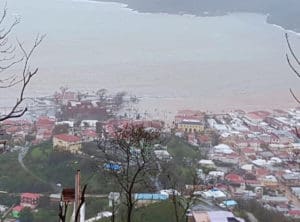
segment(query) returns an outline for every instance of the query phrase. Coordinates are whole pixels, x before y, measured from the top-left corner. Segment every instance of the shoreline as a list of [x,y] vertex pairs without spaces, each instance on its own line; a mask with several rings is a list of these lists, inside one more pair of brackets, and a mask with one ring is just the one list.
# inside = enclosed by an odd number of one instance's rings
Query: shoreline
[[[244,10],[238,11],[231,11],[217,12],[219,13],[214,12],[212,13],[206,10],[207,11],[200,11],[193,13],[187,11],[169,10],[169,11],[162,9],[163,10],[159,10],[151,9],[153,10],[145,9],[141,9],[135,8],[131,6],[127,3],[122,2],[122,0],[111,0],[113,1],[107,0],[72,0],[75,2],[82,2],[97,3],[97,2],[113,4],[118,4],[122,6],[122,7],[132,11],[132,12],[143,13],[170,15],[189,16],[200,17],[204,18],[205,17],[215,17],[228,16],[232,14],[236,14],[240,13],[247,14],[254,14],[266,16],[266,23],[270,25],[273,25],[287,32],[290,32],[297,35],[298,36],[300,36],[300,26],[299,28],[291,29],[281,24],[281,25],[277,24],[271,20],[270,21],[271,13],[265,13],[257,11],[242,11]],[[288,26],[288,24],[285,25]]]

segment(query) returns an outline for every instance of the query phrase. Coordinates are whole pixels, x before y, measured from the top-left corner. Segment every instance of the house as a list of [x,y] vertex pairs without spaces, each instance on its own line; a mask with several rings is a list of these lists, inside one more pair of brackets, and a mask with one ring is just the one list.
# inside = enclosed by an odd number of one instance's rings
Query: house
[[298,199],[300,199],[300,187],[291,187],[292,193],[296,196],[297,196]]
[[181,110],[179,111],[178,111],[176,116],[175,117],[175,124],[177,124],[181,122],[185,119],[192,119],[202,121],[204,121],[205,117],[205,113],[200,111],[190,110]]
[[188,222],[244,222],[244,220],[240,218],[235,217],[233,213],[228,211],[210,211],[206,212],[202,211],[194,211],[189,215]]
[[272,196],[264,195],[262,196],[262,200],[264,203],[277,204],[288,204],[289,201],[287,197],[283,196]]
[[12,216],[15,218],[19,218],[20,216],[21,211],[25,208],[24,207],[19,205],[14,207],[13,206],[12,212]]
[[98,135],[95,130],[87,129],[85,131],[84,129],[81,133],[81,137],[84,142],[91,142],[95,141],[99,138]]
[[154,152],[157,159],[164,161],[168,161],[172,159],[172,157],[167,150],[155,150]]
[[264,177],[261,180],[261,182],[262,186],[272,188],[277,188],[279,184],[278,185],[278,181],[275,176],[271,175],[268,175]]
[[23,193],[21,194],[21,198],[20,205],[23,207],[30,207],[32,209],[36,208],[38,205],[40,197],[40,194],[32,193]]
[[214,146],[214,153],[230,154],[234,153],[234,152],[231,147],[225,144],[220,144],[216,146]]
[[81,147],[82,147],[81,140],[79,137],[67,134],[58,134],[60,135],[55,135],[53,138],[53,146],[54,150],[60,151],[64,151],[74,153],[80,153]]
[[38,119],[35,124],[36,130],[36,140],[39,141],[43,141],[50,140],[52,136],[52,132],[55,127],[55,119],[50,117],[44,116],[39,118]]
[[206,191],[202,192],[202,197],[206,199],[221,200],[225,200],[227,196],[226,195],[225,193],[218,189],[214,188],[213,189]]
[[201,167],[209,168],[213,169],[216,168],[216,167],[213,161],[211,160],[201,159],[203,160],[201,160],[198,162]]
[[138,207],[145,206],[149,205],[149,204],[166,200],[169,198],[169,195],[165,194],[147,193],[136,193],[138,194],[134,194],[134,198]]
[[255,112],[250,112],[245,115],[246,119],[247,119],[251,122],[257,124],[260,122],[264,121],[265,118],[269,116],[270,116],[271,113],[270,113],[266,111],[253,111]]
[[181,132],[182,131],[190,133],[193,132],[197,132],[199,133],[204,131],[204,129],[205,125],[203,121],[199,120],[191,119],[185,119],[178,123],[178,128]]
[[113,207],[120,204],[120,193],[118,192],[110,192],[108,196],[109,202],[109,207]]
[[80,126],[82,129],[89,129],[96,130],[96,127],[98,120],[82,120]]
[[230,154],[216,154],[211,156],[213,157],[211,157],[214,161],[218,161],[224,164],[238,164],[240,159],[240,156],[238,154],[234,153]]
[[230,173],[231,174],[227,174],[225,177],[225,179],[229,184],[234,185],[240,185],[244,183],[245,182],[243,178],[239,175],[238,174]]
[[284,184],[288,186],[300,186],[300,173],[285,173],[287,174],[283,174],[282,177]]
[[290,210],[287,215],[294,218],[299,219],[300,217],[300,210]]
[[225,200],[222,202],[222,206],[226,207],[227,208],[233,208],[237,206],[237,202],[234,200]]

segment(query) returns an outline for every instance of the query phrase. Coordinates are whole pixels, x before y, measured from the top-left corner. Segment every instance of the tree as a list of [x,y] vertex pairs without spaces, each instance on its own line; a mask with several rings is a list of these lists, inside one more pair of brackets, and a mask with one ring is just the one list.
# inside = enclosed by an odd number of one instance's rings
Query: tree
[[[32,69],[29,66],[31,58],[36,49],[41,43],[45,36],[43,35],[37,35],[34,43],[29,50],[25,49],[24,44],[17,39],[16,42],[12,40],[14,28],[19,24],[20,20],[16,17],[12,23],[8,23],[8,11],[6,5],[5,5],[1,15],[0,16],[0,91],[14,87],[18,88],[17,96],[17,100],[7,113],[3,114],[0,113],[0,122],[7,119],[21,117],[27,111],[27,107],[22,107],[25,99],[25,92],[28,86],[32,79],[38,72],[38,68]],[[20,69],[19,71],[15,71],[15,69]]]
[[194,166],[190,167],[190,172],[188,172],[191,182],[187,187],[186,182],[182,180],[182,175],[179,175],[179,172],[176,166],[178,163],[170,161],[164,170],[164,177],[166,177],[165,184],[166,188],[171,188],[171,193],[170,197],[172,204],[175,218],[175,222],[181,222],[186,221],[187,217],[187,213],[194,204],[196,199],[194,192],[197,191],[197,187],[200,185],[200,181],[196,173]]
[[131,222],[134,208],[136,202],[134,198],[133,194],[139,191],[139,188],[144,188],[148,183],[147,179],[151,178],[157,171],[156,163],[154,160],[153,143],[159,138],[160,134],[158,131],[145,129],[142,125],[127,124],[116,131],[114,137],[110,138],[106,137],[99,141],[98,147],[102,151],[103,157],[103,167],[114,179],[120,190],[122,195],[124,195],[124,201],[122,202],[126,210],[126,221]]
[[33,215],[30,208],[27,207],[23,209],[20,213],[20,221],[23,222],[33,222]]
[[[300,77],[300,61],[296,55],[290,43],[289,38],[287,33],[285,33],[285,36],[289,52],[290,53],[286,53],[286,57],[288,64],[291,69],[296,75],[299,79]],[[300,101],[291,88],[290,91],[290,92],[294,99],[300,104]]]
[[[286,53],[286,59],[290,68],[297,77],[300,78],[300,61],[296,55],[290,43],[289,38],[287,33],[285,33],[285,36],[289,52],[290,53]],[[292,89],[290,87],[290,92],[293,98],[294,98],[296,102],[300,104],[300,100],[296,95]],[[300,138],[300,134],[297,127],[295,127],[295,135],[299,138]]]

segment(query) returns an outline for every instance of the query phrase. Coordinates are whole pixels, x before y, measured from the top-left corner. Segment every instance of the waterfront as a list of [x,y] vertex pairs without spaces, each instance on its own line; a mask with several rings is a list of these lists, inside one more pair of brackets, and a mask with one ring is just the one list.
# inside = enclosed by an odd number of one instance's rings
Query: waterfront
[[[47,37],[38,51],[33,61],[40,69],[39,75],[33,82],[28,92],[29,96],[42,96],[51,94],[61,86],[67,86],[72,89],[81,90],[95,90],[101,88],[106,88],[112,91],[119,91],[123,90],[142,98],[138,108],[152,112],[159,110],[163,113],[171,112],[183,108],[195,108],[213,111],[231,110],[237,108],[243,108],[247,110],[278,107],[293,107],[295,103],[289,94],[289,88],[297,89],[299,85],[297,79],[290,71],[285,60],[286,47],[282,29],[266,23],[266,16],[254,14],[233,14],[226,16],[204,18],[186,15],[177,15],[138,13],[126,8],[122,4],[110,3],[64,0],[44,1],[30,0],[25,2],[18,0],[9,0],[8,3],[11,13],[20,15],[23,21],[17,28],[18,37],[27,43],[33,40],[36,33],[46,33]],[[15,92],[0,93],[0,101],[6,105],[15,96]],[[300,51],[300,37],[291,33],[291,39],[296,51]]]

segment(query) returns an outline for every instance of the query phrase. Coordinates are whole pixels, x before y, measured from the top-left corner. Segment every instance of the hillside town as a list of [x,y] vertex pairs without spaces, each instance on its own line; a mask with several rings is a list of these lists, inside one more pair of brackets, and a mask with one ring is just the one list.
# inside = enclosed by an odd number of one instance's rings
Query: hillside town
[[[229,221],[246,221],[239,217],[235,216],[235,209],[242,205],[243,201],[256,200],[267,210],[276,211],[288,218],[300,219],[300,108],[286,110],[258,111],[249,112],[238,110],[226,113],[205,113],[201,111],[189,110],[179,110],[170,126],[161,120],[153,119],[146,119],[142,114],[129,119],[127,115],[119,115],[118,112],[125,103],[134,99],[125,99],[125,94],[119,94],[114,97],[107,97],[104,92],[92,95],[81,95],[67,90],[62,91],[50,98],[41,99],[33,105],[34,109],[30,110],[24,118],[7,120],[1,123],[1,154],[12,152],[27,152],[30,148],[50,141],[54,152],[61,153],[69,153],[79,157],[97,160],[97,156],[86,152],[84,147],[108,137],[115,138],[117,130],[130,124],[135,125],[141,125],[145,128],[158,130],[163,134],[173,137],[188,144],[201,154],[201,159],[195,159],[196,163],[195,170],[199,184],[185,184],[184,189],[175,191],[174,187],[163,187],[159,186],[152,192],[134,193],[137,208],[172,199],[174,195],[200,200],[202,204],[191,204],[186,214],[187,219],[192,222],[226,221],[217,218],[233,218]],[[5,221],[17,221],[23,209],[27,207],[33,210],[39,209],[39,200],[46,194],[24,192],[19,194],[19,200],[11,206],[6,206],[0,202],[0,210]],[[177,157],[171,151],[168,145],[155,144],[154,153],[159,166]],[[119,192],[112,191],[105,196],[109,202],[108,208],[119,202],[121,197]],[[59,203],[64,196],[65,188],[57,184],[63,193],[53,193],[48,195],[52,202]],[[102,212],[87,221],[97,221],[104,217],[112,217],[110,210]],[[103,166],[108,170],[117,170],[118,165],[110,163]]]

